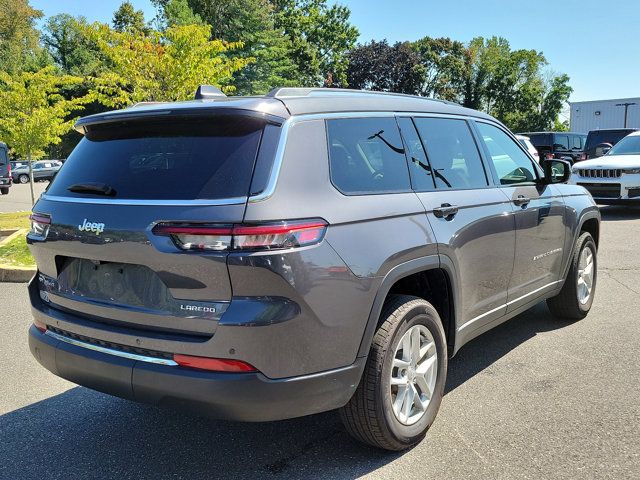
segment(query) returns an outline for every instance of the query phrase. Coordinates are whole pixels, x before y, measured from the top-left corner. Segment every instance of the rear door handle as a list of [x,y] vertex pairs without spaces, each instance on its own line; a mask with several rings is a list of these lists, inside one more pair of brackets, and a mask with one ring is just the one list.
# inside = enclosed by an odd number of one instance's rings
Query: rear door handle
[[513,200],[513,203],[518,206],[524,206],[530,203],[531,199],[522,195],[518,195],[516,199]]
[[458,213],[459,209],[457,206],[451,205],[448,203],[443,203],[440,207],[434,208],[433,211],[434,215],[438,218],[443,218],[449,220],[451,219]]

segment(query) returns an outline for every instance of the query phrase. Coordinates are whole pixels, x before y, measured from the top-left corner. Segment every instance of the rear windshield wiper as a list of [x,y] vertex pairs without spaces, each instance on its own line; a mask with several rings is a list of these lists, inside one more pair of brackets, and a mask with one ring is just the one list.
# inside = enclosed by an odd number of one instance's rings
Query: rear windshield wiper
[[112,187],[106,184],[100,183],[78,183],[67,187],[67,191],[68,190],[75,193],[87,193],[98,194],[108,196],[115,196],[116,192]]

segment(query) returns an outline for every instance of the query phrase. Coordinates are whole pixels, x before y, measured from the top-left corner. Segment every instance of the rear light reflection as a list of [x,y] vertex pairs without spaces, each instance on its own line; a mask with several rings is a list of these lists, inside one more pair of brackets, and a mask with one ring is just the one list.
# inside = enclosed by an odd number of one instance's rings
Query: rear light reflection
[[47,325],[35,319],[33,320],[33,324],[36,328],[36,329],[42,333],[45,333],[47,330]]
[[283,222],[270,224],[254,225],[212,226],[161,224],[155,226],[152,231],[156,235],[170,236],[176,246],[184,250],[213,251],[240,250],[263,250],[282,249],[307,246],[318,243],[323,239],[327,226],[326,222],[319,220],[304,220],[306,221]]
[[214,358],[203,357],[178,354],[174,354],[173,357],[174,361],[180,366],[202,370],[222,372],[233,373],[239,373],[256,372],[257,370],[251,365],[245,362],[239,360]]

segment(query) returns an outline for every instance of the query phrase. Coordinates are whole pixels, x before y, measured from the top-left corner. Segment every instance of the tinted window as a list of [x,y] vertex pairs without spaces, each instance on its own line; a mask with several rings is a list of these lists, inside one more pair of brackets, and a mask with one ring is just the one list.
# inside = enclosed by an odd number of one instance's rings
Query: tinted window
[[435,185],[430,166],[427,159],[422,143],[417,133],[412,120],[406,117],[397,119],[408,151],[409,162],[409,167],[413,189],[417,191],[426,191],[435,189]]
[[464,120],[440,118],[414,118],[415,123],[426,150],[428,160],[434,175],[437,188],[480,188],[488,185],[487,179],[480,156],[468,125]]
[[608,155],[635,155],[640,154],[640,136],[636,135],[628,136],[619,141],[609,152]]
[[628,134],[633,132],[635,130],[596,130],[588,133],[585,149],[593,149],[598,145],[602,143],[608,143],[614,145]]
[[349,194],[410,191],[409,175],[403,146],[395,118],[355,118],[353,119],[336,119],[327,121],[331,177],[334,184],[341,192]]
[[501,184],[506,185],[534,181],[537,177],[536,173],[531,160],[522,150],[516,142],[503,131],[495,126],[484,123],[478,122],[477,126],[484,141]]
[[551,135],[549,134],[524,134],[529,137],[532,144],[537,147],[542,146],[550,146],[550,139]]
[[557,148],[567,150],[569,149],[569,137],[566,135],[556,135],[558,134],[554,135],[554,148]]
[[262,122],[246,117],[219,116],[210,118],[136,121],[125,124],[110,124],[91,128],[67,160],[48,190],[50,195],[77,196],[93,196],[89,194],[68,192],[67,188],[73,184],[94,182],[107,184],[116,191],[115,198],[132,199],[217,199],[243,196],[247,195],[263,126]]
[[582,137],[576,135],[571,137],[572,141],[571,147],[575,150],[582,150]]

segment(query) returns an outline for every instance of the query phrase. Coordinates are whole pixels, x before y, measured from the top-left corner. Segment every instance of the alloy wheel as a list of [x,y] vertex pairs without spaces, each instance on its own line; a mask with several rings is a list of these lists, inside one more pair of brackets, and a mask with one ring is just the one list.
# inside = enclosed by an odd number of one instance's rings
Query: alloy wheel
[[433,396],[436,382],[438,363],[436,345],[433,337],[429,330],[423,325],[414,325],[404,334],[396,348],[393,360],[390,383],[393,412],[399,422],[405,425],[412,425],[419,421],[424,415]]

